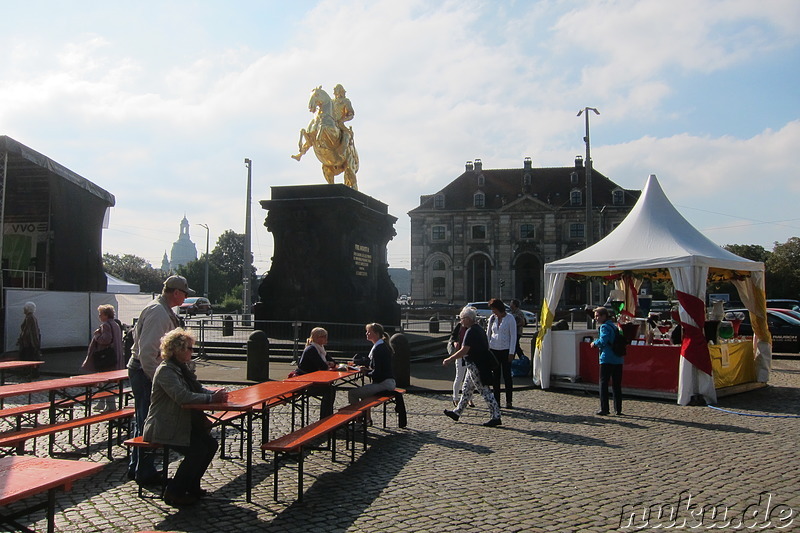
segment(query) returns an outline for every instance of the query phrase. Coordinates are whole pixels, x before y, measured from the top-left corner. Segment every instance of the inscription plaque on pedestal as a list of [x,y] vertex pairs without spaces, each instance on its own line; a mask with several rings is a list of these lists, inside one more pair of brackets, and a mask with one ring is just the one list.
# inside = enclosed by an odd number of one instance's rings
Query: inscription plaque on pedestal
[[270,270],[259,287],[259,303],[254,309],[256,321],[294,321],[363,324],[377,322],[390,326],[399,325],[400,309],[396,301],[398,293],[388,274],[387,244],[396,234],[394,226],[397,219],[389,214],[386,204],[341,184],[288,186],[271,187],[271,200],[261,200],[261,206],[268,211],[265,225],[274,237],[274,253]]

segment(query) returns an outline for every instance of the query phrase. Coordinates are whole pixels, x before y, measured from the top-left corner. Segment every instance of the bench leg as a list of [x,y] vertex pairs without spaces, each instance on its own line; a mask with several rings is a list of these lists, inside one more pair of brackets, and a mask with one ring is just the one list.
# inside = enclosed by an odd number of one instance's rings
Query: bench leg
[[163,499],[167,486],[169,480],[169,476],[170,450],[168,446],[164,445],[163,447],[162,466],[163,472],[162,476],[161,497]]
[[278,475],[280,456],[280,452],[275,451],[273,461],[273,495],[274,501],[278,502]]
[[303,473],[304,453],[301,447],[299,451],[298,470],[298,502],[302,503],[303,499]]

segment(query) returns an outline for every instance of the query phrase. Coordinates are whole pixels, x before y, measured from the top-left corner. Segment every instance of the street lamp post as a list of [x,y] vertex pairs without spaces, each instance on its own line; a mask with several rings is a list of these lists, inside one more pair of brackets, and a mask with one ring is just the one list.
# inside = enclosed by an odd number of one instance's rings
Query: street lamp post
[[207,298],[209,297],[209,259],[210,261],[209,252],[209,227],[205,224],[197,224],[201,227],[205,228],[207,234],[206,245],[205,264],[204,287],[204,297]]
[[579,118],[583,113],[585,117],[585,135],[584,139],[586,146],[585,173],[586,189],[586,223],[585,234],[587,247],[591,246],[593,242],[592,193],[592,162],[590,152],[590,148],[589,111],[593,111],[598,116],[599,112],[596,108],[586,107],[579,111],[577,115]]
[[[592,187],[592,162],[590,152],[589,111],[593,111],[597,115],[601,114],[596,108],[586,107],[577,112],[578,118],[583,114],[585,118],[585,135],[584,139],[586,146],[585,171],[586,199],[586,211],[585,236],[587,248],[593,244],[593,240]],[[592,301],[592,282],[587,278],[586,297],[587,305],[591,305]],[[587,327],[591,326],[591,318],[587,316]]]
[[247,167],[246,215],[245,230],[243,268],[243,323],[249,326],[250,315],[251,289],[250,285],[252,275],[250,262],[251,252],[251,179],[252,163],[249,158],[245,158],[244,162]]

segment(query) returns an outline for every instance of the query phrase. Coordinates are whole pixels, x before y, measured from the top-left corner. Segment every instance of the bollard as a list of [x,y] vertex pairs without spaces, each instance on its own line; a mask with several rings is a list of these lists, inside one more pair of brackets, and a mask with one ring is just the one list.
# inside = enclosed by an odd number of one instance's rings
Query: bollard
[[269,340],[265,332],[260,330],[257,330],[250,334],[247,344],[247,379],[252,381],[263,382],[269,380],[269,357],[270,345]]
[[393,372],[395,377],[396,385],[401,388],[407,388],[410,384],[410,359],[411,355],[409,343],[407,337],[401,333],[396,333],[390,337],[390,345],[394,353],[393,358]]
[[233,317],[227,314],[222,321],[222,336],[233,336],[234,322]]

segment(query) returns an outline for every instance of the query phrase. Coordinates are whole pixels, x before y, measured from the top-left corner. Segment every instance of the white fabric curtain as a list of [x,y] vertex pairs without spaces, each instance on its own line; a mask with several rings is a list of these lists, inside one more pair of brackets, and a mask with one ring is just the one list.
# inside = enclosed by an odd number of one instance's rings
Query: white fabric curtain
[[[764,271],[752,272],[752,277],[739,281],[734,279],[733,284],[737,289],[741,300],[751,315],[751,324],[753,324],[754,334],[753,339],[756,364],[756,380],[764,383],[768,382],[771,369],[772,351],[771,340],[767,327],[767,318],[766,307],[763,306],[765,288]],[[762,330],[761,337],[758,330]],[[758,327],[760,322],[762,326]]]
[[[689,405],[692,396],[700,393],[708,404],[716,404],[717,398],[713,377],[698,369],[683,357],[680,357],[678,395],[677,401],[678,405]],[[705,302],[708,267],[690,266],[686,267],[669,268],[670,274],[675,289],[694,296]],[[679,312],[681,321],[698,326],[685,310],[679,305]]]
[[566,278],[566,273],[556,273],[554,274],[546,274],[546,281],[545,296],[540,319],[540,332],[536,342],[536,348],[533,359],[533,383],[543,389],[549,388],[552,356],[552,341],[551,328],[554,318],[555,311],[561,296]]

